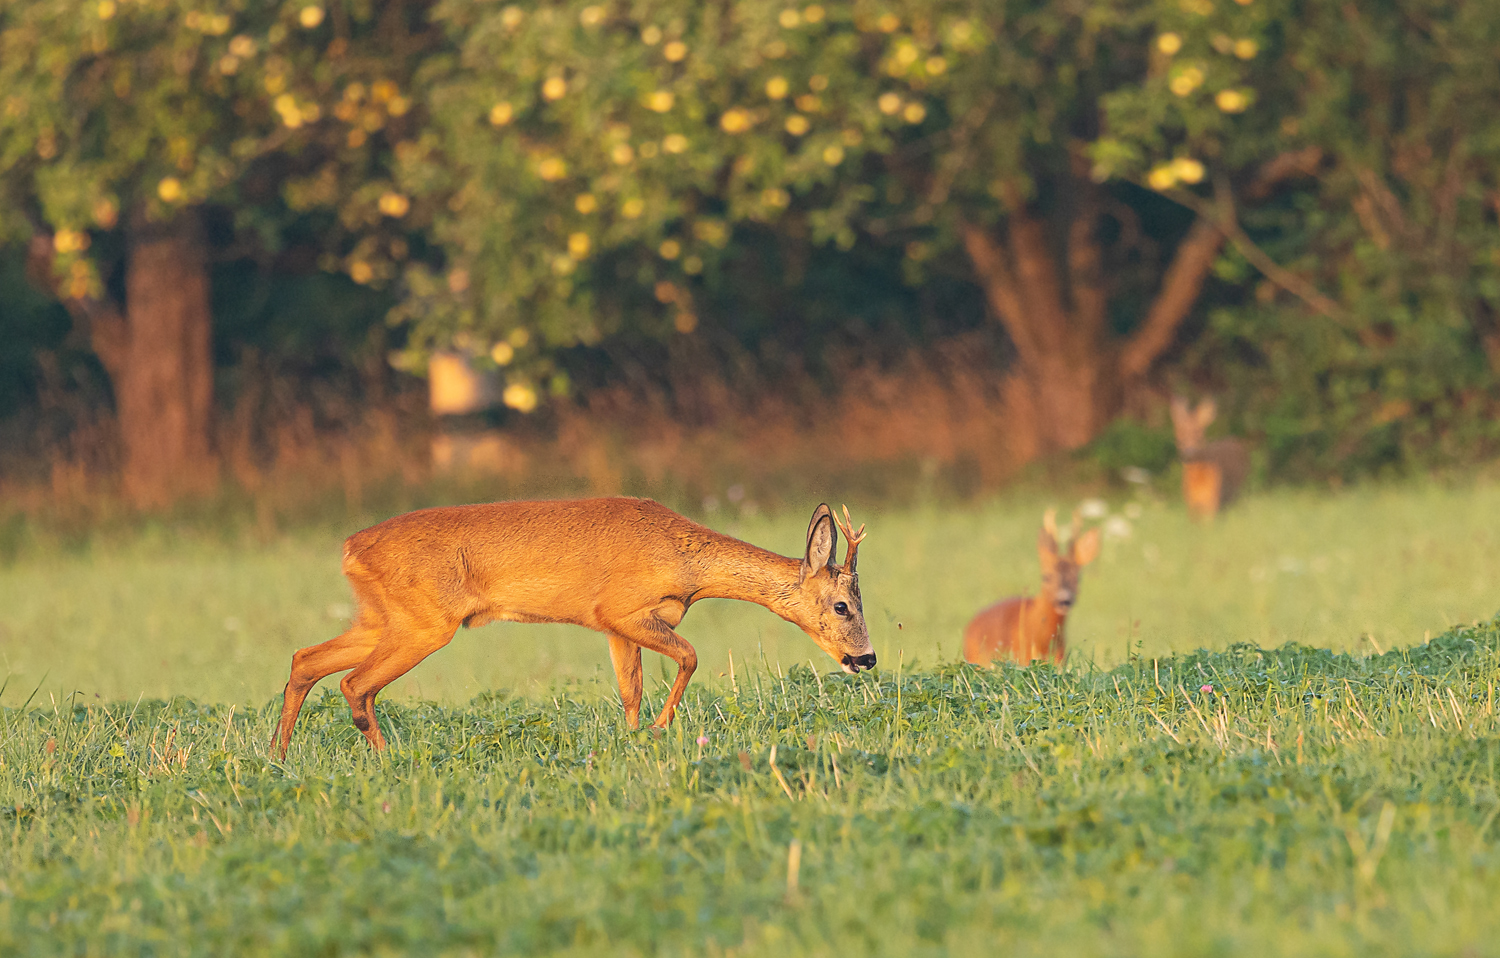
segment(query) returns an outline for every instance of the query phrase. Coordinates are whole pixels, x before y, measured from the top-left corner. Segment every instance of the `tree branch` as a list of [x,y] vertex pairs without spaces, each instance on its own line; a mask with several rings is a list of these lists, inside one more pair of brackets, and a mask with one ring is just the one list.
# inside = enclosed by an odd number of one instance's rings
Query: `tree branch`
[[38,231],[32,237],[27,250],[26,272],[32,283],[62,304],[76,323],[86,332],[91,348],[99,358],[111,380],[117,382],[125,366],[130,329],[119,308],[112,303],[92,297],[72,297],[61,288],[54,268],[55,252],[52,234]]
[[994,309],[1019,353],[1028,360],[1038,354],[1038,345],[1033,339],[1026,322],[1026,314],[1016,280],[1005,253],[984,228],[974,224],[965,222],[960,225],[963,243],[987,298]]
[[1128,340],[1121,352],[1120,367],[1122,378],[1129,380],[1144,376],[1158,357],[1170,346],[1179,327],[1193,307],[1211,268],[1223,245],[1225,234],[1215,223],[1200,216],[1176,249],[1143,324]]

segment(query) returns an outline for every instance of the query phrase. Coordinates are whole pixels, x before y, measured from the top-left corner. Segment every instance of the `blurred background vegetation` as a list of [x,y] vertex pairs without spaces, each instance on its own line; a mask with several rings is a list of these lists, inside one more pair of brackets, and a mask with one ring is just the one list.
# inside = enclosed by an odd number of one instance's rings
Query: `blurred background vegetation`
[[[1221,429],[1252,440],[1262,481],[1338,481],[1474,462],[1496,452],[1500,356],[1500,114],[1500,8],[1479,0],[861,0],[796,6],[780,0],[498,3],[479,0],[253,3],[246,0],[11,0],[0,11],[0,486],[7,515],[97,525],[106,514],[239,497],[263,523],[338,495],[357,513],[384,489],[447,482],[485,497],[534,489],[644,492],[678,502],[770,503],[829,483],[893,496],[937,487],[963,496],[1058,462],[1113,481],[1126,466],[1161,472],[1174,460],[1164,402],[1174,392],[1217,397]],[[439,421],[428,409],[423,375],[440,350],[494,383],[495,407]]]

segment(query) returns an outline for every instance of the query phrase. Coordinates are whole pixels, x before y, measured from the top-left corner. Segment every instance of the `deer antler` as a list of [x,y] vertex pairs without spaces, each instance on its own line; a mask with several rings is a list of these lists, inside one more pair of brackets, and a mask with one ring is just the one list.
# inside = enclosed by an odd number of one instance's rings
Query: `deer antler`
[[850,574],[855,574],[856,556],[859,543],[866,537],[865,524],[861,524],[857,532],[853,528],[847,505],[843,505],[843,518],[839,519],[836,513],[834,519],[847,540],[847,549],[843,570]]

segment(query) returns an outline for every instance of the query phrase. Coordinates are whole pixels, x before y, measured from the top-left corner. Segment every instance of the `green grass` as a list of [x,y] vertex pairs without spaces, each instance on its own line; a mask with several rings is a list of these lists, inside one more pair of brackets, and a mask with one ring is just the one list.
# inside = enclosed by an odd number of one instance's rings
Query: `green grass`
[[[1494,684],[1500,673],[1500,624],[1456,630],[1425,646],[1364,659],[1295,647],[1134,660],[1111,671],[952,667],[911,675],[817,676],[805,668],[738,675],[738,690],[691,689],[677,725],[663,736],[624,733],[607,687],[584,682],[546,704],[494,694],[455,708],[426,704],[381,709],[394,748],[384,758],[368,754],[333,692],[312,705],[286,765],[266,762],[262,747],[273,714],[185,701],[7,710],[0,753],[0,950],[7,954],[419,953],[424,954],[1351,954],[1493,954],[1500,950],[1500,913],[1492,905],[1500,853]],[[793,842],[801,849],[795,889],[788,877]]]
[[[979,605],[1035,583],[1034,537],[1044,500],[1031,495],[967,509],[860,510],[872,533],[860,554],[866,609],[883,669],[856,677],[831,674],[808,640],[761,609],[721,601],[693,609],[682,628],[704,657],[677,724],[662,736],[624,731],[601,638],[561,627],[496,626],[461,634],[378,706],[392,750],[371,755],[335,689],[313,694],[286,763],[268,762],[265,745],[291,650],[335,634],[348,596],[337,576],[338,533],[233,548],[189,535],[31,556],[0,571],[0,653],[10,678],[0,711],[0,954],[814,954],[1500,955],[1500,912],[1492,906],[1500,862],[1500,732],[1493,702],[1500,673],[1500,621],[1446,629],[1493,611],[1500,556],[1476,517],[1496,514],[1500,487],[1372,487],[1337,496],[1282,492],[1250,500],[1208,529],[1189,526],[1176,505],[1147,501],[1129,539],[1114,539],[1084,577],[1070,666],[982,671],[952,664],[961,626]],[[715,524],[790,553],[806,524],[801,515]],[[795,890],[787,875],[793,843],[801,852]]]

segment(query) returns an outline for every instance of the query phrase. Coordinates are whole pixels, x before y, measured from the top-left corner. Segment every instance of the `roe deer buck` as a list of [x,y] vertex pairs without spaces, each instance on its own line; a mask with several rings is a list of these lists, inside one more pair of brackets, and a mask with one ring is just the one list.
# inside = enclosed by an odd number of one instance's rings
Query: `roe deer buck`
[[1080,569],[1095,559],[1100,547],[1099,529],[1095,528],[1079,535],[1081,521],[1078,513],[1074,515],[1069,548],[1060,554],[1054,509],[1045,513],[1037,545],[1044,577],[1042,589],[1037,597],[1021,596],[1006,599],[979,612],[966,627],[964,635],[964,654],[966,662],[985,666],[996,658],[1006,658],[1024,665],[1036,659],[1051,658],[1055,664],[1061,664],[1065,656],[1064,623],[1078,592]]
[[[636,729],[642,692],[642,648],[675,659],[678,674],[654,726],[668,725],[698,663],[695,649],[674,631],[692,602],[708,598],[736,598],[758,603],[801,628],[850,674],[876,665],[863,614],[855,560],[865,527],[854,532],[846,507],[841,521],[825,503],[813,512],[802,559],[786,558],[706,528],[650,500],[627,498],[508,502],[426,509],[396,516],[346,539],[341,566],[359,604],[352,626],[337,638],[295,653],[271,750],[284,757],[304,699],[314,685],[329,674],[352,669],[340,682],[357,727],[378,751],[385,745],[372,705],[383,688],[450,641],[460,624],[472,627],[495,621],[570,623],[606,633],[627,722]],[[842,567],[834,562],[840,527],[849,543]]]
[[1235,497],[1249,472],[1249,454],[1244,442],[1236,437],[1204,442],[1204,432],[1216,416],[1216,405],[1212,399],[1206,399],[1191,409],[1185,399],[1174,396],[1169,404],[1176,441],[1183,466],[1183,493],[1189,513],[1194,519],[1209,520]]

